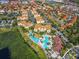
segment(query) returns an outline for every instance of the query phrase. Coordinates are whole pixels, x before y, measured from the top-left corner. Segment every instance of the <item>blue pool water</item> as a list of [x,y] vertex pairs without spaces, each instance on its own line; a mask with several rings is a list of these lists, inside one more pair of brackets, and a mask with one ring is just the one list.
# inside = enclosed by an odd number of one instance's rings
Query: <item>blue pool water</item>
[[37,38],[33,36],[32,32],[30,32],[29,35],[32,41],[33,40],[37,45],[40,40]]
[[49,38],[46,34],[44,37],[42,48],[43,47],[44,48],[48,48],[47,43],[49,42]]
[[49,41],[49,37],[46,35],[42,36],[45,38],[41,40],[40,39],[35,37],[31,31],[29,34],[29,35],[32,41],[39,45],[39,42],[42,41],[42,46],[41,47],[45,49],[48,48],[47,42],[48,44]]
[[40,40],[37,38],[32,36],[30,37],[35,43],[39,44],[38,43]]

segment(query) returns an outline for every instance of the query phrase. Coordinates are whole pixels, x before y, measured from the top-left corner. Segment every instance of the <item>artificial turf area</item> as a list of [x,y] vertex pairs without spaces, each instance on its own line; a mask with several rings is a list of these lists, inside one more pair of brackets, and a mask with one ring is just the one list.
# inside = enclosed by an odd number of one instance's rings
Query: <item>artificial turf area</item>
[[[10,59],[40,59],[37,55],[32,49],[32,48],[27,45],[29,44],[25,44],[23,39],[19,32],[16,30],[17,31],[12,31],[1,33],[0,34],[0,49],[2,49],[8,47],[8,48],[10,52]],[[4,55],[4,57],[5,57],[5,56]],[[1,59],[1,58],[0,57],[0,59]]]

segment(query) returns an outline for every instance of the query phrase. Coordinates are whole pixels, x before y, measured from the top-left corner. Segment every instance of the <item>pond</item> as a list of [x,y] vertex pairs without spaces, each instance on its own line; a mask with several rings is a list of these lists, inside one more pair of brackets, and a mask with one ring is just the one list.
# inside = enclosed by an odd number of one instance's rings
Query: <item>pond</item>
[[0,49],[0,59],[10,59],[10,52],[8,48],[2,48],[4,49]]

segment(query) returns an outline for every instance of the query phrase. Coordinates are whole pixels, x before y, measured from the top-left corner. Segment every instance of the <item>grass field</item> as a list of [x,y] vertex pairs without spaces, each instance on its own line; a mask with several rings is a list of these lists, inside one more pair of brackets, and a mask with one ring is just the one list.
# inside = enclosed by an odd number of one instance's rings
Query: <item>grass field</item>
[[35,52],[26,44],[25,44],[23,39],[19,32],[16,30],[15,31],[11,31],[2,33],[0,33],[0,49],[7,47],[9,48],[11,54],[10,58],[11,56],[11,59],[39,59],[39,58]]
[[74,0],[77,2],[79,2],[79,0]]
[[79,0],[73,0],[78,4],[79,4]]

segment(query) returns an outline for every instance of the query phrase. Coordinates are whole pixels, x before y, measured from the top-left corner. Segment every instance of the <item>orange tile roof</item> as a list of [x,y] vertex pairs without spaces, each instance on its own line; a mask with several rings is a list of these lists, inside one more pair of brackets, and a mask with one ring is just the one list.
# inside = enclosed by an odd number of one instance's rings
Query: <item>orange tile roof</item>
[[61,29],[65,30],[64,29],[71,26],[76,22],[77,18],[77,16],[74,16],[70,22],[65,25],[63,25],[62,24]]
[[28,20],[28,17],[26,16],[18,16],[17,18],[21,20]]
[[39,22],[44,21],[43,19],[38,13],[35,8],[32,10],[32,14],[33,13],[36,20],[37,23],[39,20]]
[[67,15],[64,15],[63,18],[65,21],[67,19]]
[[37,10],[32,10],[32,12],[34,15],[39,14],[35,11]]
[[47,30],[50,30],[52,28],[51,25],[47,24],[49,25],[46,25]]
[[20,21],[19,20],[18,25],[25,26],[31,26],[33,24],[29,21]]
[[77,16],[74,16],[70,22],[71,23],[75,23],[77,19]]
[[44,19],[40,16],[37,16],[36,19],[36,21],[40,21]]
[[34,28],[35,29],[40,30],[38,29],[42,30],[41,29],[51,30],[52,26],[51,28],[51,25],[47,24],[48,25],[36,24]]

